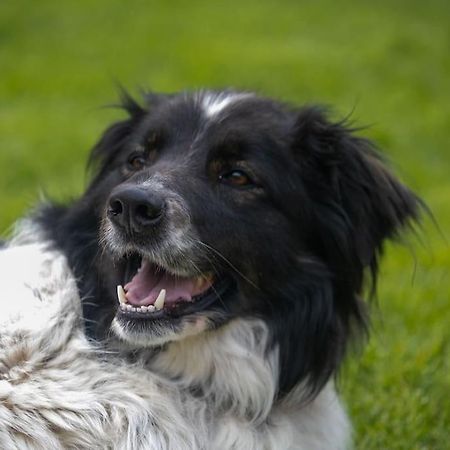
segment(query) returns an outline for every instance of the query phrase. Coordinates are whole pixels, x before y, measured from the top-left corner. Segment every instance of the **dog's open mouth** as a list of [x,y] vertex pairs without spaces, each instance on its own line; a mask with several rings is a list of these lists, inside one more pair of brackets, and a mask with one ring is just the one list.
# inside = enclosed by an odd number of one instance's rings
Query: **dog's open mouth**
[[119,302],[119,312],[129,318],[154,319],[164,316],[175,317],[200,311],[219,299],[230,287],[231,282],[225,277],[221,277],[211,272],[203,273],[197,276],[187,277],[174,274],[167,270],[144,258],[137,264],[135,259],[128,261],[124,286],[117,285],[117,294]]

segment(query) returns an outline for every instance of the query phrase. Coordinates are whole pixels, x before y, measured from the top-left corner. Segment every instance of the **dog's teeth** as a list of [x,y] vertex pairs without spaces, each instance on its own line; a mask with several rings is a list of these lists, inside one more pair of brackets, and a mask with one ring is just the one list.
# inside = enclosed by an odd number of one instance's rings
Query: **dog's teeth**
[[117,293],[118,299],[120,304],[126,304],[127,302],[126,295],[124,290],[122,286],[120,285],[118,285],[117,288]]
[[166,294],[166,290],[165,289],[161,289],[161,290],[154,304],[154,305],[157,310],[161,310],[164,306],[165,298]]
[[155,307],[154,305],[150,305],[146,308],[149,308],[147,309],[150,313],[151,312],[155,311]]

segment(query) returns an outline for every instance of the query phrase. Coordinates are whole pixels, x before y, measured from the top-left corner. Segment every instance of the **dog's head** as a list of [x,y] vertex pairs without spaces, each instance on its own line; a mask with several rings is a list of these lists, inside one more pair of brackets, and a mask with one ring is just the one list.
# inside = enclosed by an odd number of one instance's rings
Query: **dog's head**
[[317,389],[328,379],[340,362],[353,326],[363,325],[364,314],[360,301],[366,271],[376,277],[378,257],[385,239],[395,237],[399,230],[417,217],[419,200],[391,174],[368,141],[357,137],[342,123],[331,123],[322,110],[310,107],[298,109],[248,93],[204,91],[174,95],[146,95],[144,107],[127,97],[124,104],[130,116],[108,129],[94,150],[92,157],[98,172],[82,201],[97,218],[103,253],[103,274],[115,313],[112,328],[121,339],[138,346],[158,345],[217,327],[235,317],[258,317],[266,322],[280,354],[280,389],[286,391],[302,379]]

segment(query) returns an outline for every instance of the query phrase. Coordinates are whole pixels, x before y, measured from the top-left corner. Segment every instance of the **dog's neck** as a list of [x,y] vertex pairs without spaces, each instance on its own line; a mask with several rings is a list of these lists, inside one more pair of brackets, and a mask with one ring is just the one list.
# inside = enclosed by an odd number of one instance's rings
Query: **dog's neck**
[[254,423],[260,423],[266,419],[273,405],[277,392],[277,366],[278,350],[268,348],[268,329],[262,321],[237,319],[215,330],[208,331],[201,334],[168,344],[165,348],[150,360],[151,369],[166,378],[172,379],[178,386],[191,392],[207,401],[214,410],[232,414]]

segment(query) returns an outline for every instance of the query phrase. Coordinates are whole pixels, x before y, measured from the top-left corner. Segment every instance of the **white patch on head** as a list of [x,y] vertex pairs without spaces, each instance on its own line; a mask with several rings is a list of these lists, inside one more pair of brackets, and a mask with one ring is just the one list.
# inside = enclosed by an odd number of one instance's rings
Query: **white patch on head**
[[253,94],[247,93],[235,93],[231,92],[213,93],[208,92],[201,97],[201,105],[204,112],[208,118],[213,118],[219,114],[231,104],[243,99],[248,98],[253,96]]

